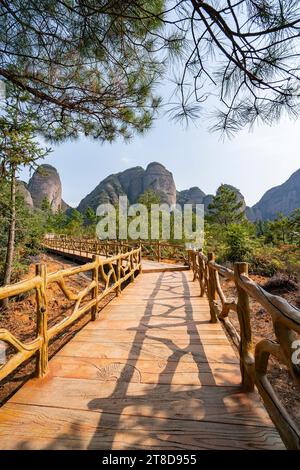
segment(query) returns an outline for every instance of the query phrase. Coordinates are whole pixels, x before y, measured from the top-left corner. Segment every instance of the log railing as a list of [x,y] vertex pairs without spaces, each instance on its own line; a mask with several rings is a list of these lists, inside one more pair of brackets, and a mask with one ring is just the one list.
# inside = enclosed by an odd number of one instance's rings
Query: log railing
[[68,250],[69,252],[83,256],[87,256],[90,254],[96,254],[107,257],[115,255],[119,253],[123,253],[134,247],[141,247],[142,251],[142,257],[160,262],[163,260],[169,260],[177,262],[181,262],[187,264],[188,260],[187,256],[187,252],[184,244],[169,243],[161,241],[152,241],[154,242],[140,240],[132,241],[107,240],[103,241],[97,239],[81,238],[73,238],[65,236],[48,236],[43,239],[43,245],[48,248],[55,250]]
[[62,236],[56,236],[52,237],[46,236],[43,241],[43,246],[52,249],[65,251],[85,257],[89,257],[89,255],[94,254],[107,257],[107,258],[121,253],[125,253],[131,250],[137,246],[128,243],[111,241],[101,241],[96,239],[82,238],[77,238]]
[[[189,251],[190,264],[194,274],[194,280],[198,280],[200,288],[200,295],[207,293],[210,308],[211,322],[222,321],[231,337],[239,352],[242,383],[246,391],[252,391],[256,385],[265,405],[287,448],[300,450],[300,430],[283,406],[278,397],[267,376],[268,365],[270,356],[274,357],[287,367],[296,387],[300,390],[300,365],[295,363],[295,347],[300,345],[298,337],[300,333],[300,310],[290,304],[284,299],[267,292],[248,276],[248,263],[235,263],[233,270],[216,263],[214,253],[209,253],[206,257],[202,252]],[[251,316],[250,297],[259,303],[268,312],[272,321],[276,341],[264,339],[254,346],[250,320]],[[228,301],[221,287],[220,276],[235,282],[237,297],[236,301]],[[230,311],[236,312],[241,330],[239,334],[228,316]]]
[[[0,381],[15,370],[32,356],[36,355],[36,376],[41,377],[47,373],[48,365],[48,349],[49,341],[60,333],[66,328],[72,324],[84,314],[90,311],[92,320],[96,320],[99,301],[112,292],[120,294],[123,283],[128,280],[133,282],[136,274],[141,271],[141,249],[137,248],[104,260],[100,259],[99,255],[95,255],[92,261],[81,266],[65,269],[52,273],[47,273],[47,266],[43,264],[36,265],[36,273],[33,278],[14,284],[0,288],[0,299],[9,298],[35,290],[36,299],[37,333],[35,339],[28,343],[22,342],[6,329],[0,329],[0,340],[16,351],[0,369]],[[67,300],[74,302],[72,314],[53,326],[48,328],[47,301],[47,288],[52,282],[57,284]],[[85,274],[89,282],[87,286],[80,291],[75,293],[67,285],[68,279],[77,274]]]

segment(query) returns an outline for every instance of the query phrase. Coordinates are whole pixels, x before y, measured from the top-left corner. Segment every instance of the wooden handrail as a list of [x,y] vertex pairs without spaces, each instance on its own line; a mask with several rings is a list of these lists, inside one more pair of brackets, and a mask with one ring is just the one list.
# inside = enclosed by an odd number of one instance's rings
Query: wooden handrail
[[[270,356],[274,356],[288,368],[296,386],[300,389],[300,366],[293,363],[292,356],[294,352],[293,343],[300,332],[300,310],[288,303],[285,299],[268,293],[248,276],[248,263],[235,263],[234,270],[216,263],[214,254],[209,252],[207,256],[200,251],[188,250],[186,258],[194,274],[193,279],[198,280],[201,296],[207,294],[210,308],[211,322],[222,321],[239,352],[242,384],[246,391],[252,391],[256,386],[272,419],[288,449],[300,449],[300,432],[293,420],[281,403],[267,377],[267,371]],[[34,289],[36,294],[37,334],[35,339],[26,344],[19,340],[6,329],[0,329],[0,340],[15,348],[16,352],[4,365],[0,366],[0,381],[36,354],[36,375],[42,378],[48,371],[48,349],[49,341],[87,312],[91,310],[91,320],[97,319],[99,301],[113,291],[120,296],[123,283],[127,281],[133,282],[137,272],[141,272],[142,242],[137,249],[132,244],[101,242],[96,240],[74,239],[56,237],[45,241],[46,246],[65,248],[82,253],[95,253],[92,261],[81,266],[61,270],[48,274],[45,264],[37,264],[35,276],[28,280],[0,288],[0,299],[21,294]],[[55,282],[68,300],[74,301],[74,307],[71,315],[48,329],[47,322],[47,286]],[[258,342],[254,347],[250,319],[251,315],[250,298],[254,299],[262,305],[271,316],[276,342],[265,339]],[[67,283],[68,278],[77,274],[91,272],[91,279],[87,287],[75,293],[68,288]],[[236,301],[228,301],[223,291],[219,276],[234,281],[237,294]],[[228,317],[230,311],[237,314],[240,327],[239,334]],[[114,253],[106,259],[99,258],[103,251],[107,254]],[[81,303],[88,296],[92,297],[83,304]],[[159,243],[160,256],[163,244]]]
[[[36,354],[36,376],[43,377],[48,371],[48,346],[50,340],[72,324],[85,313],[91,310],[91,319],[96,320],[98,313],[98,302],[114,290],[119,296],[123,284],[128,280],[132,283],[136,274],[141,271],[141,248],[139,247],[103,260],[99,255],[94,255],[94,260],[79,267],[65,269],[52,273],[47,274],[47,266],[43,264],[36,265],[36,274],[33,278],[11,285],[0,288],[0,299],[19,295],[34,290],[36,295],[37,334],[35,339],[26,344],[19,340],[6,329],[0,329],[0,340],[13,347],[17,352],[4,364],[0,368],[0,381],[17,369],[23,363]],[[47,286],[52,283],[56,283],[67,299],[75,302],[71,315],[48,329],[47,323],[48,318],[47,305]],[[66,284],[66,280],[70,277],[80,273],[87,273],[91,272],[91,279],[87,287],[76,293],[72,292]],[[82,305],[82,302],[89,294],[92,298]]]
[[124,253],[134,248],[141,247],[143,257],[152,259],[159,262],[165,259],[181,262],[188,264],[187,250],[184,244],[178,244],[161,241],[147,241],[143,240],[131,241],[109,240],[102,240],[87,238],[75,238],[64,236],[53,236],[47,235],[43,241],[43,245],[47,248],[57,250],[64,249],[80,255],[89,254],[96,254],[107,257],[113,256],[119,253]]
[[[269,293],[251,279],[248,274],[248,263],[235,263],[233,270],[216,263],[214,255],[210,253],[206,257],[201,251],[197,252],[190,250],[189,255],[190,264],[194,273],[194,279],[199,281],[201,297],[206,292],[208,297],[212,323],[219,320],[223,322],[239,352],[242,384],[246,390],[252,391],[256,385],[265,405],[287,448],[300,450],[300,431],[280,401],[274,389],[267,378],[267,371],[270,356],[274,356],[287,367],[296,386],[300,391],[300,366],[293,363],[292,359],[294,351],[293,344],[300,332],[300,310],[290,304],[283,298]],[[254,348],[250,319],[251,315],[250,298],[252,298],[261,304],[271,316],[276,342],[265,339],[257,343]],[[237,293],[237,300],[229,303],[222,289],[219,276],[234,281]],[[238,317],[240,328],[239,334],[228,317],[230,311],[235,312]]]

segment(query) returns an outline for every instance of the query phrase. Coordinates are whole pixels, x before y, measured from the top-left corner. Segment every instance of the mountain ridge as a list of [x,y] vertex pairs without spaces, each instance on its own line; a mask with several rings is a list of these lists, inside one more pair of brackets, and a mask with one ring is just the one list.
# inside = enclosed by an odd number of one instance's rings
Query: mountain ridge
[[119,196],[127,195],[130,204],[136,203],[139,196],[143,194],[146,190],[151,189],[159,195],[162,203],[166,203],[171,205],[176,203],[176,188],[172,173],[164,167],[161,163],[156,162],[152,162],[147,165],[145,170],[140,166],[132,167],[121,172],[110,175],[103,180],[86,196],[81,200],[77,208],[80,212],[84,212],[89,206],[96,211],[97,207],[101,204],[106,203],[117,204]]
[[[107,176],[88,194],[82,199],[76,209],[83,213],[90,207],[96,211],[99,204],[106,203],[117,204],[119,196],[127,196],[130,204],[137,202],[139,197],[144,191],[151,189],[159,195],[162,203],[172,205],[176,203],[181,205],[189,203],[194,204],[204,204],[206,212],[214,196],[213,194],[207,194],[197,186],[193,186],[188,189],[177,191],[173,175],[165,166],[158,162],[150,162],[145,169],[141,166],[136,166]],[[300,206],[300,168],[283,183],[268,190],[254,206],[250,207],[246,206],[245,198],[239,189],[229,184],[224,185],[235,191],[239,200],[243,202],[243,208],[248,219],[252,221],[274,219],[279,212],[288,215]],[[53,211],[61,210],[66,211],[71,207],[62,200],[62,186],[58,172],[52,165],[44,164],[38,167],[27,184],[21,181],[17,183],[20,191],[29,207],[40,207],[43,200],[46,196]]]
[[300,207],[300,169],[298,169],[283,183],[272,188],[266,191],[262,197],[248,212],[248,216],[249,220],[259,220],[274,219],[278,213],[282,213],[284,215],[288,215],[296,209]]

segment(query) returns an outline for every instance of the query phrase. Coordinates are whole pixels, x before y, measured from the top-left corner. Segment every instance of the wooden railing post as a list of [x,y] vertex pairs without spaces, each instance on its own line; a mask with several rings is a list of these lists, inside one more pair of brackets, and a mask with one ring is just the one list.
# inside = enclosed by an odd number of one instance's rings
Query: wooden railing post
[[94,255],[93,258],[93,262],[97,263],[96,264],[92,272],[92,280],[96,282],[96,286],[92,289],[92,299],[96,300],[95,301],[95,304],[93,306],[91,310],[91,317],[92,321],[96,320],[98,316],[98,302],[97,300],[99,292],[99,269],[100,259],[99,255]]
[[211,267],[209,263],[215,261],[215,254],[211,252],[209,253],[208,254],[208,266],[209,280],[209,284],[210,296],[213,301],[217,300],[217,291],[215,279],[215,270]]
[[189,255],[190,269],[194,272],[193,256],[193,250],[189,249]]
[[121,276],[121,269],[122,259],[120,255],[117,260],[117,283],[118,283],[116,291],[116,296],[118,296],[120,295],[122,290],[121,287],[121,282],[120,284]]
[[199,277],[200,295],[200,297],[204,297],[205,293],[205,275],[204,271],[203,260],[201,255],[202,253],[202,249],[200,249],[198,253],[198,261]]
[[192,262],[193,278],[193,283],[197,278],[197,268],[196,257],[196,253],[194,249],[192,252]]
[[130,261],[130,270],[132,271],[131,278],[131,282],[134,282],[135,281],[134,266],[133,254],[131,254],[129,255],[130,259],[129,257]]
[[248,275],[248,263],[235,263],[234,267],[235,281],[238,296],[237,309],[238,318],[240,326],[240,366],[242,378],[242,384],[246,391],[252,391],[254,388],[255,375],[254,366],[254,359],[253,350],[252,333],[250,319],[250,306],[249,297],[245,290],[241,287],[239,281],[241,273],[242,274]]
[[215,277],[215,272],[210,263],[215,261],[215,257],[214,253],[210,252],[209,254],[208,252],[208,290],[207,288],[210,308],[210,312],[211,320],[212,323],[217,323],[218,321],[217,312],[215,307],[215,303],[217,299],[217,291]]
[[40,378],[46,375],[48,371],[48,347],[47,310],[47,298],[46,294],[47,278],[47,266],[43,264],[37,264],[35,268],[36,275],[41,277],[42,280],[41,287],[37,289],[36,297],[37,309],[37,335],[42,338],[42,343],[40,348],[37,353],[36,370],[36,375]]
[[140,250],[139,251],[139,256],[138,254],[139,258],[138,258],[139,260],[140,269],[139,267],[139,273],[142,274],[142,245],[140,242],[139,246]]
[[188,252],[189,254],[189,262],[190,268],[193,272],[194,271],[193,256],[193,250],[191,249],[190,248]]

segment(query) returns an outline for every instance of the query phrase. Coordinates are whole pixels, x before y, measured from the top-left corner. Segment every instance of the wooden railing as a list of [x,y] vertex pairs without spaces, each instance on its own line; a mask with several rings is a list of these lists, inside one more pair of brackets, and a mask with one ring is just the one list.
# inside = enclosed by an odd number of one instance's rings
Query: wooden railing
[[[48,346],[50,340],[72,324],[84,314],[90,311],[92,320],[97,319],[98,305],[99,301],[113,291],[119,296],[123,283],[128,280],[133,282],[136,274],[141,271],[141,249],[137,248],[110,258],[106,260],[100,259],[99,255],[95,255],[93,261],[78,267],[70,268],[47,274],[47,267],[43,264],[36,265],[36,275],[31,279],[0,288],[0,299],[13,297],[34,290],[36,295],[37,334],[35,339],[26,344],[18,339],[6,329],[0,329],[0,339],[16,351],[0,369],[0,381],[15,370],[23,363],[36,354],[36,376],[41,377],[47,373],[48,365]],[[74,302],[72,314],[48,329],[47,300],[47,287],[52,283],[56,283],[67,299]],[[90,274],[90,281],[87,287],[76,293],[70,290],[67,284],[67,279],[81,273]]]
[[151,242],[141,240],[137,241],[127,241],[111,240],[101,241],[97,239],[81,238],[75,238],[64,236],[46,236],[43,241],[43,245],[48,248],[56,250],[67,250],[70,252],[83,256],[87,256],[90,254],[96,254],[107,257],[115,255],[119,253],[123,253],[134,247],[142,247],[142,257],[160,262],[163,260],[169,260],[177,262],[181,262],[187,264],[188,260],[187,251],[184,244],[166,243],[168,242],[158,241]]
[[57,250],[68,250],[70,253],[77,254],[84,257],[88,257],[92,254],[96,254],[102,256],[109,257],[117,255],[121,253],[125,253],[139,246],[127,243],[111,241],[101,241],[96,239],[82,238],[76,238],[64,236],[56,236],[52,237],[46,236],[43,241],[43,246]]
[[[280,401],[267,376],[268,365],[270,356],[274,356],[279,361],[287,367],[296,386],[300,391],[300,366],[293,362],[293,355],[295,351],[295,345],[299,344],[297,335],[300,331],[300,310],[290,304],[284,299],[267,292],[248,276],[248,263],[235,263],[233,270],[216,263],[214,253],[209,253],[206,257],[202,252],[189,251],[189,259],[194,275],[194,280],[198,280],[200,288],[200,296],[207,294],[209,302],[211,319],[212,322],[222,321],[231,337],[239,352],[242,383],[246,390],[252,391],[256,385],[265,405],[285,444],[290,449],[300,449],[300,432],[297,426]],[[264,338],[254,346],[250,318],[251,314],[250,297],[259,303],[269,313],[272,320],[276,342]],[[237,297],[236,301],[228,301],[222,289],[220,281],[220,276],[235,282]],[[228,316],[230,311],[236,312],[241,330],[239,334]]]

